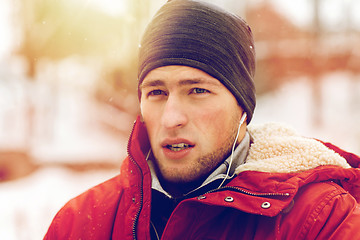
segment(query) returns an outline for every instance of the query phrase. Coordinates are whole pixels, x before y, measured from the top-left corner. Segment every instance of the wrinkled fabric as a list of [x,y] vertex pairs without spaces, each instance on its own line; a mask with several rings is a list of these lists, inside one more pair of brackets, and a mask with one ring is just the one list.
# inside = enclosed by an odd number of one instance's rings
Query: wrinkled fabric
[[[308,170],[285,173],[279,172],[265,172],[250,170],[240,171],[238,175],[228,183],[220,190],[211,192],[184,200],[177,204],[166,225],[161,239],[347,239],[360,239],[360,210],[357,200],[359,195],[360,183],[359,178],[360,174],[358,168],[346,168],[334,165],[323,165]],[[68,202],[56,215],[44,239],[150,239],[151,189],[151,174],[144,155],[150,148],[145,127],[141,122],[137,121],[132,132],[128,146],[129,156],[123,161],[119,175],[91,189]],[[351,161],[351,166],[358,166],[360,160],[358,156],[346,152],[328,143],[322,145],[332,149],[343,158],[349,157]]]

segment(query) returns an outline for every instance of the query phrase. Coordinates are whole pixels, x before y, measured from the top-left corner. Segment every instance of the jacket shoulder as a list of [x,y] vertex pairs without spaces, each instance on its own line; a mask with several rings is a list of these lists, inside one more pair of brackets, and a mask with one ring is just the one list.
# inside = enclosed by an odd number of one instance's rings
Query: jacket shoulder
[[[324,182],[317,182],[311,183],[299,189],[299,191],[294,199],[294,203],[290,212],[283,214],[281,229],[279,232],[289,237],[296,239],[313,239],[317,238],[324,239],[350,239],[356,236],[360,238],[360,229],[357,227],[360,223],[360,213],[359,206],[354,197],[335,182],[329,181]],[[292,226],[297,226],[295,230]]]
[[92,240],[96,235],[96,239],[109,239],[111,236],[111,230],[116,213],[117,206],[122,193],[122,188],[120,182],[120,175],[118,175],[98,185],[91,188],[85,192],[67,202],[56,215],[52,222],[44,239],[72,239],[86,235]]

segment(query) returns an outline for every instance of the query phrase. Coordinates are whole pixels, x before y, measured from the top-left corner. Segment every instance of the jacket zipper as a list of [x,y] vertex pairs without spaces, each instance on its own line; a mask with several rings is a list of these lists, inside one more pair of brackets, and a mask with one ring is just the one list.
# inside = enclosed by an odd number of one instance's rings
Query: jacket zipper
[[127,152],[130,160],[133,162],[140,172],[141,177],[140,190],[140,205],[134,219],[132,228],[133,238],[135,240],[137,239],[136,232],[136,228],[140,214],[141,211],[143,206],[143,176],[142,171],[140,167],[136,161],[134,159],[130,153],[130,139],[132,139],[133,132],[135,127],[136,121],[135,122],[128,140]]
[[220,188],[211,190],[203,194],[201,195],[203,195],[219,191],[228,190],[232,190],[238,192],[243,193],[247,195],[253,196],[264,197],[286,197],[290,196],[290,193],[254,193],[237,187],[231,186],[225,186]]
[[[143,178],[141,175],[140,192],[140,205],[137,212],[135,216],[135,218],[133,222],[133,230],[132,228],[133,236],[134,240],[138,239],[137,238],[136,235],[136,228],[140,214],[141,211],[143,206]],[[131,156],[129,155],[130,160],[137,166],[140,172],[141,172],[141,170],[139,166]],[[141,174],[142,176],[142,173]]]

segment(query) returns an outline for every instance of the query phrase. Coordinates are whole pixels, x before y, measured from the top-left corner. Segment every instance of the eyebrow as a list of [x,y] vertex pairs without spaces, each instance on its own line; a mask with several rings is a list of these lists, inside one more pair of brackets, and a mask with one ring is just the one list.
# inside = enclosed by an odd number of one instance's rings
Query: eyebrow
[[[207,84],[215,86],[219,86],[220,82],[216,80],[217,81],[212,81],[202,78],[195,78],[193,79],[188,79],[180,80],[177,84],[177,85],[182,86],[200,84]],[[166,85],[164,81],[160,80],[148,80],[143,82],[142,82],[140,86],[140,89],[151,87],[165,86]]]
[[165,85],[164,81],[160,80],[146,80],[148,81],[143,81],[140,85],[140,89],[151,87],[161,86],[165,86]]

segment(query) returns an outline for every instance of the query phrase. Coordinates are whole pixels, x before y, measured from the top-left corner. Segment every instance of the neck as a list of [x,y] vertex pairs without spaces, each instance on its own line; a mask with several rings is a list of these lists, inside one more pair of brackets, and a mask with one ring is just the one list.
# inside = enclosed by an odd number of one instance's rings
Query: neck
[[169,193],[172,197],[176,198],[180,198],[182,197],[193,190],[196,189],[201,186],[202,183],[204,182],[205,178],[201,178],[197,180],[190,182],[180,182],[182,183],[177,182],[173,182],[167,181],[160,177],[159,180],[164,190]]

